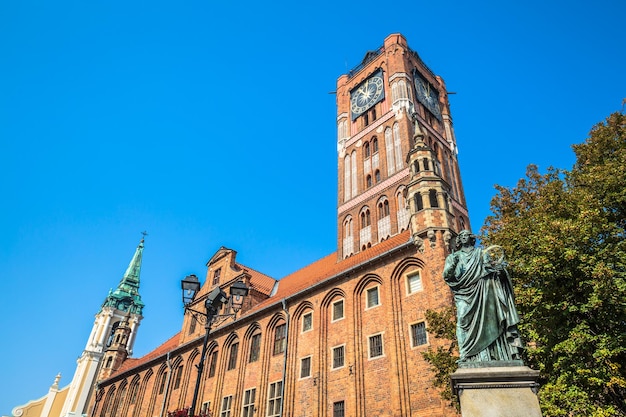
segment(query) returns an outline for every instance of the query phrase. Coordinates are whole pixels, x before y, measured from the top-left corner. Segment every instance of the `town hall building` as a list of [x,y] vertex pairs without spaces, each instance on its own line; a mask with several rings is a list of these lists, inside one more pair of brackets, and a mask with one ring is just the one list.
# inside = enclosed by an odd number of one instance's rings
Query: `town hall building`
[[180,332],[140,359],[130,357],[142,305],[117,301],[107,324],[110,338],[104,343],[96,377],[82,412],[91,417],[166,417],[169,412],[188,408],[193,401],[202,351],[207,351],[197,393],[196,415],[289,417],[400,416],[455,416],[457,412],[441,399],[431,382],[433,374],[421,353],[443,344],[429,335],[425,312],[453,305],[452,295],[442,276],[444,262],[456,235],[470,226],[457,157],[457,148],[446,87],[442,78],[433,72],[400,34],[391,34],[378,49],[368,51],[359,65],[337,79],[337,148],[338,154],[337,251],[278,280],[239,262],[235,249],[220,247],[208,261],[203,285],[188,306],[200,312],[217,287],[226,290],[235,282],[242,281],[250,290],[236,319],[214,323],[204,348],[205,325],[198,314],[185,314]]

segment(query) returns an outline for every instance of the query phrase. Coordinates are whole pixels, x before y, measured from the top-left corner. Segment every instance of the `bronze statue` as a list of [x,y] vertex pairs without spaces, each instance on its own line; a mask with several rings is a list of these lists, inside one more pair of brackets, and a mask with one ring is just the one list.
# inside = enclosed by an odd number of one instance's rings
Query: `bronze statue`
[[446,257],[443,278],[453,291],[457,312],[457,337],[459,345],[460,363],[468,362],[503,361],[519,360],[522,344],[517,329],[519,318],[515,307],[512,283],[507,271],[503,253],[495,260],[490,253],[500,247],[492,247],[485,249],[475,247],[476,238],[467,230],[462,230],[457,237],[455,251]]

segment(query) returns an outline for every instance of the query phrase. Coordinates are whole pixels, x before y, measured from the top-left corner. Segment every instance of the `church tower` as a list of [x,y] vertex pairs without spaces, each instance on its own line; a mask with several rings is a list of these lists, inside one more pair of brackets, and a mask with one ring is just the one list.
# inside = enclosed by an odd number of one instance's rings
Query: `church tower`
[[82,354],[77,361],[77,367],[61,412],[61,417],[78,416],[88,413],[86,408],[100,369],[103,356],[112,363],[115,359],[117,367],[121,357],[131,356],[137,330],[142,319],[142,310],[144,305],[139,294],[140,273],[144,246],[144,238],[139,244],[129,265],[123,277],[114,291],[110,291],[104,301],[100,310],[96,315],[94,324],[85,348]]
[[399,34],[392,34],[386,38],[383,45],[375,50],[367,52],[361,63],[337,80],[338,172],[338,258],[342,259],[363,251],[410,227],[415,244],[422,249],[425,241],[433,245],[440,240],[445,246],[457,232],[470,226],[459,172],[456,143],[449,109],[448,94],[443,80],[429,69],[416,52],[409,48],[405,38]]

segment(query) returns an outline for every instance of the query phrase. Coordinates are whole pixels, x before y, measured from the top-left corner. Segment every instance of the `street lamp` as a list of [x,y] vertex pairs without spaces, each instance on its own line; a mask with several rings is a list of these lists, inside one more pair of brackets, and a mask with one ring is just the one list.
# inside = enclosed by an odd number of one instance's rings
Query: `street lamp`
[[[185,311],[184,314],[191,314],[195,320],[205,324],[205,332],[202,350],[199,362],[197,366],[197,376],[192,403],[188,411],[188,416],[193,417],[198,397],[199,388],[204,366],[205,359],[211,325],[229,317],[235,319],[243,304],[244,297],[248,295],[249,289],[244,282],[241,278],[229,287],[230,297],[219,287],[214,288],[208,295],[204,302],[205,312],[195,310],[189,306],[200,289],[200,284],[197,276],[192,274],[181,280],[182,296]],[[233,313],[223,314],[217,314],[223,305],[229,306]],[[246,274],[242,274],[242,279]]]

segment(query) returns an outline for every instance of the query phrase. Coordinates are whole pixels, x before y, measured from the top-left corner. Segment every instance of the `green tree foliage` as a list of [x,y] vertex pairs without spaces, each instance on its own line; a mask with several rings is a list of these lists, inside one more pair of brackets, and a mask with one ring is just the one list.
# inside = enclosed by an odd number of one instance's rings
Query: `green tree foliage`
[[485,245],[496,244],[502,246],[508,255],[509,267],[514,282],[517,304],[522,320],[520,331],[527,343],[526,362],[541,373],[540,399],[544,416],[626,416],[626,115],[615,113],[595,126],[584,143],[574,146],[577,161],[571,171],[550,168],[546,174],[540,174],[535,166],[529,166],[525,177],[514,188],[496,187],[498,192],[491,202],[492,215],[487,218],[483,231]]

